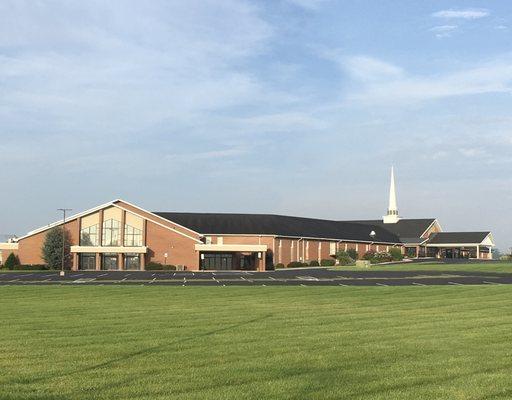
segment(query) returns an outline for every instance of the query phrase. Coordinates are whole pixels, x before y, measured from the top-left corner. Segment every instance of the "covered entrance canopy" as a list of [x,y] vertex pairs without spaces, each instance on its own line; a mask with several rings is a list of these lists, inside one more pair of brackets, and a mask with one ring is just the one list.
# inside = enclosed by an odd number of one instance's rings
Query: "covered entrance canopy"
[[245,245],[213,244],[195,244],[195,250],[199,253],[201,270],[253,270],[264,271],[266,266],[267,245],[255,245],[249,244]]
[[491,232],[440,232],[435,233],[430,236],[426,245],[429,254],[438,258],[464,258],[487,259],[492,259],[492,249],[495,245]]

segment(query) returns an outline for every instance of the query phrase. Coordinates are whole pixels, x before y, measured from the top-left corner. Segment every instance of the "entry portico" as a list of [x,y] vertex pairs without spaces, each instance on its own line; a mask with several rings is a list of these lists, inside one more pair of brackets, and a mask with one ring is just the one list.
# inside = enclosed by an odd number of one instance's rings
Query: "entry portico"
[[259,244],[195,244],[195,250],[199,252],[200,260],[200,270],[223,269],[230,269],[252,270],[265,271],[266,267],[266,261],[268,246]]

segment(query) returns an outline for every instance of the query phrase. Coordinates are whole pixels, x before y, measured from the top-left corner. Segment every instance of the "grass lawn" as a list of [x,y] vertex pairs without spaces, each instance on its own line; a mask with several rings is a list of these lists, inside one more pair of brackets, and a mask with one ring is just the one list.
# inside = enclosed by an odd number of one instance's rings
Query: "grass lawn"
[[0,350],[0,399],[359,399],[491,399],[512,397],[512,286],[490,286],[383,287],[166,287],[126,286],[120,287],[0,286],[1,345]]
[[512,263],[508,262],[483,262],[456,263],[452,264],[440,262],[429,262],[417,263],[411,262],[413,263],[405,263],[390,265],[374,265],[369,268],[364,268],[352,266],[345,266],[335,267],[332,269],[341,270],[381,270],[404,271],[409,271],[428,270],[433,271],[437,270],[448,271],[467,271],[490,272],[497,272],[512,273]]

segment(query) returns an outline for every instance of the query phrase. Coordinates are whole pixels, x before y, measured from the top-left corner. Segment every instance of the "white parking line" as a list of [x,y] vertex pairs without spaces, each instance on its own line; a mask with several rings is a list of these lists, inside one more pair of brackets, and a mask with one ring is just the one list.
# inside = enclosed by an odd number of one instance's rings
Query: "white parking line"
[[309,276],[297,276],[295,277],[301,280],[314,281],[318,281],[319,279],[315,277]]
[[14,279],[12,280],[7,281],[9,282],[15,282],[21,280],[19,279]]
[[483,283],[494,285],[501,285],[501,283],[497,282],[495,282],[483,281]]
[[109,274],[106,273],[98,275],[98,277],[100,277],[108,275]]
[[272,280],[276,281],[276,279],[270,276],[268,278]]
[[456,285],[463,286],[465,285],[460,283],[454,282],[449,281],[448,283],[452,285]]
[[342,286],[347,287],[348,285],[343,284],[339,283],[339,286]]
[[381,286],[388,287],[388,285],[380,283],[376,283],[376,285]]
[[412,282],[413,285],[422,286],[427,286],[425,284],[414,282]]

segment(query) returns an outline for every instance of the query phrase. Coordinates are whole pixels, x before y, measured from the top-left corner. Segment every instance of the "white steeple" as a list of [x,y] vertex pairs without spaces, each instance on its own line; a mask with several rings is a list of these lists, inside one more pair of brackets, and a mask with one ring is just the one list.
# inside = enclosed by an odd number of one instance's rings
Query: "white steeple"
[[387,213],[383,218],[383,223],[397,223],[400,218],[398,214],[396,195],[395,183],[394,174],[394,169],[395,168],[391,167],[391,174],[389,194],[389,204],[388,208]]

